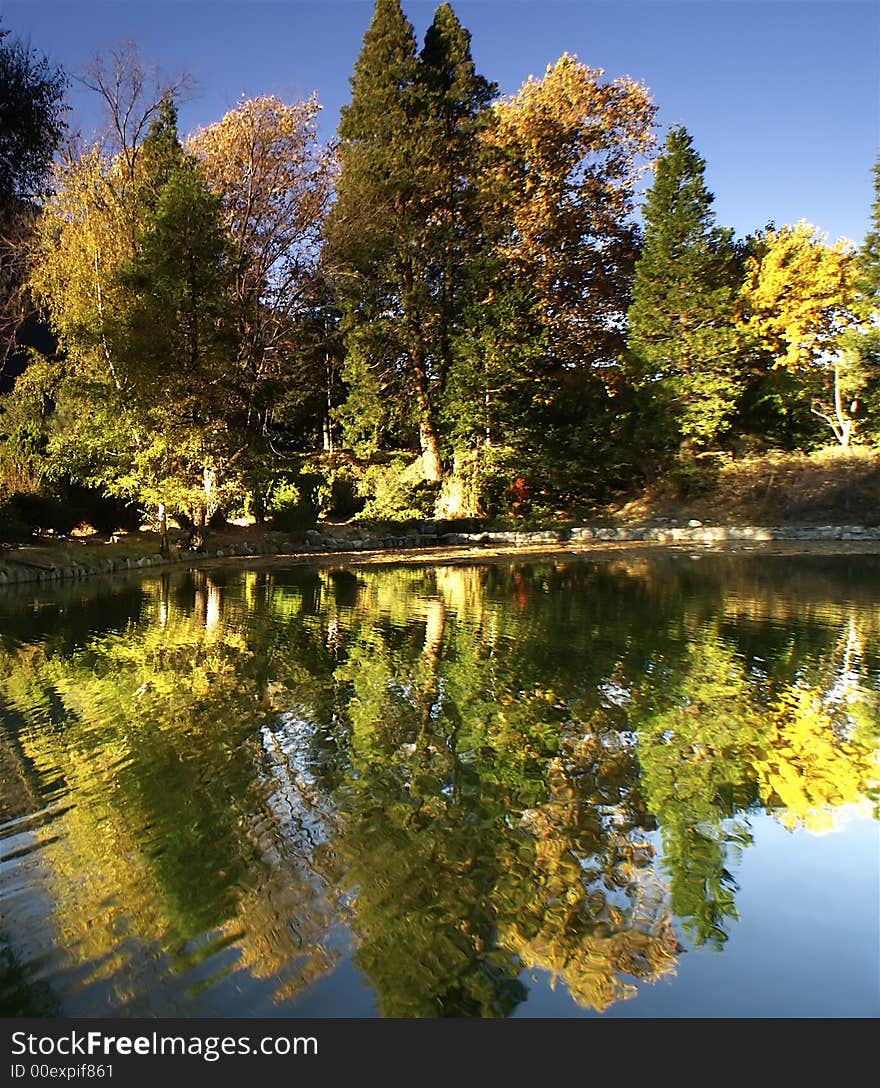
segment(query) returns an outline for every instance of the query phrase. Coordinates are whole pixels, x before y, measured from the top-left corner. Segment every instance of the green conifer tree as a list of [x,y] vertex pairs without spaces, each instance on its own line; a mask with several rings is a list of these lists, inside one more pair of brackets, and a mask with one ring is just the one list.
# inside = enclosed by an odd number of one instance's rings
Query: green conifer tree
[[733,321],[737,282],[735,253],[730,230],[716,227],[711,206],[714,198],[704,183],[705,160],[694,149],[688,132],[679,125],[668,132],[664,153],[657,161],[655,178],[644,207],[644,246],[635,268],[632,302],[628,312],[628,344],[635,383],[645,400],[646,440],[667,447],[683,440],[699,445],[711,444],[724,430],[737,398],[737,336]]
[[852,287],[852,309],[858,321],[857,327],[847,332],[842,340],[843,354],[856,378],[860,393],[857,405],[860,431],[870,433],[876,441],[880,440],[880,157],[873,166],[874,196],[869,229],[855,257]]
[[180,505],[192,511],[202,535],[206,519],[218,504],[218,479],[240,440],[229,426],[230,385],[236,355],[234,325],[230,299],[232,281],[231,242],[222,225],[219,198],[209,190],[196,159],[184,151],[178,139],[176,107],[169,98],[163,104],[141,148],[138,196],[140,219],[133,258],[118,274],[129,302],[113,330],[130,384],[144,413],[146,432],[139,452],[142,459],[149,439],[150,459],[160,462],[158,504],[166,503],[161,494],[177,496]]
[[6,215],[22,201],[28,201],[37,194],[49,169],[53,154],[65,130],[63,95],[67,80],[62,70],[56,67],[22,41],[9,38],[10,32],[0,27],[0,213]]
[[346,361],[344,376],[352,392],[343,412],[349,441],[358,438],[365,453],[382,442],[418,442],[425,479],[439,482],[443,475],[444,442],[439,423],[455,338],[471,281],[471,261],[481,239],[476,179],[479,161],[478,124],[494,91],[476,72],[470,54],[470,38],[447,3],[439,8],[418,56],[412,29],[397,0],[378,0],[352,80],[352,101],[343,112],[339,130],[341,170],[337,201],[327,229],[329,261],[343,300]]
[[36,214],[35,199],[39,198],[54,152],[65,130],[63,96],[67,81],[63,72],[20,41],[9,38],[9,32],[0,26],[0,393],[6,389],[4,366],[9,356],[19,355],[18,364],[25,363],[17,342],[17,335],[27,320],[31,322],[31,337],[37,329],[37,317],[24,286],[27,273],[28,250]]
[[857,259],[859,278],[857,285],[863,297],[871,299],[876,307],[880,304],[880,245],[880,157],[873,166],[874,184],[874,197],[871,216],[871,227],[866,235]]
[[880,157],[873,167],[874,185],[874,198],[869,229],[855,259],[855,274],[853,285],[855,296],[855,309],[864,327],[865,338],[863,355],[880,356]]
[[412,176],[412,99],[417,63],[416,43],[412,26],[402,13],[398,0],[377,0],[351,80],[352,99],[342,110],[339,130],[337,201],[326,223],[326,258],[340,302],[346,357],[342,375],[350,390],[350,402],[339,411],[346,443],[358,453],[370,453],[383,442],[403,442],[408,425],[413,422],[411,407],[396,398],[402,361],[406,354],[406,332],[399,281],[405,268],[414,190]]
[[433,312],[429,328],[432,334],[430,346],[440,384],[444,386],[451,362],[453,341],[471,292],[474,261],[484,248],[478,182],[481,165],[481,149],[476,137],[496,88],[476,72],[470,51],[470,34],[463,28],[447,2],[438,7],[421,51],[416,89],[420,123],[420,194],[425,212],[425,262],[421,273],[428,286]]

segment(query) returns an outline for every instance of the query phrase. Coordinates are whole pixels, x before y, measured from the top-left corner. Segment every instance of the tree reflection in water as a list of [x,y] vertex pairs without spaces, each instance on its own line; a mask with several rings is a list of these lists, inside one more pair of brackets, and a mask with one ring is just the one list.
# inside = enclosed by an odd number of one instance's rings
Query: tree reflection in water
[[93,1013],[195,1014],[206,995],[223,995],[225,1015],[251,1014],[235,1002],[242,989],[289,1007],[347,957],[370,983],[379,1012],[391,1016],[505,1016],[526,1000],[534,976],[564,987],[582,1007],[601,1011],[676,968],[683,941],[722,947],[737,919],[735,872],[755,813],[771,813],[784,827],[826,831],[843,810],[876,803],[879,564],[862,556],[858,575],[843,561],[807,562],[787,574],[770,560],[655,561],[324,571],[213,571],[0,599],[0,765],[8,888],[0,973],[5,1011],[76,1008]]

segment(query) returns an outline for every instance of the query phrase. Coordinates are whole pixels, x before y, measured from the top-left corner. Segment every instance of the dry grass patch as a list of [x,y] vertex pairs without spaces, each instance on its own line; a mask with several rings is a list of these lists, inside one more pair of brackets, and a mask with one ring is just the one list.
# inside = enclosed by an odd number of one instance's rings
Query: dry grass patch
[[736,459],[717,457],[696,459],[680,472],[691,495],[670,493],[669,479],[676,480],[674,473],[616,512],[627,521],[667,516],[679,520],[691,518],[725,524],[880,524],[880,451],[864,447],[828,447],[809,454],[776,452]]

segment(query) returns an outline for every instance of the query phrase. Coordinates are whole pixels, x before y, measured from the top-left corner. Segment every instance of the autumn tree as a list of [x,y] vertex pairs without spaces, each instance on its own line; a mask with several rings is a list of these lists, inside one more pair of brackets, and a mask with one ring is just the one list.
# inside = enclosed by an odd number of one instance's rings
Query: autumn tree
[[60,378],[65,384],[66,394],[58,388],[46,391],[59,403],[67,399],[80,405],[71,409],[71,422],[78,423],[91,416],[94,425],[84,429],[82,447],[73,446],[70,467],[84,476],[100,462],[118,468],[118,460],[106,452],[105,439],[118,428],[130,442],[139,429],[136,420],[139,401],[126,382],[122,345],[113,338],[113,325],[123,320],[128,304],[120,269],[134,258],[137,239],[146,205],[139,157],[150,125],[181,80],[166,85],[148,72],[131,46],[93,63],[85,82],[105,104],[108,117],[106,136],[90,145],[71,149],[57,162],[33,247],[30,283],[45,307],[59,341]]
[[142,431],[138,399],[126,383],[117,342],[111,336],[110,320],[125,313],[124,293],[116,275],[131,252],[132,225],[126,204],[120,197],[124,183],[118,159],[108,159],[96,145],[58,161],[52,180],[52,194],[45,203],[32,244],[29,286],[45,313],[58,344],[56,356],[35,358],[3,404],[8,418],[25,418],[39,435],[43,455],[39,474],[56,488],[64,476],[121,495],[127,490],[114,484],[129,474],[130,454]]
[[831,246],[815,227],[803,221],[791,226],[767,230],[752,240],[739,300],[739,323],[747,349],[751,352],[752,380],[774,389],[782,412],[796,416],[808,410],[830,427],[841,446],[848,446],[864,377],[859,368],[852,366],[840,350],[842,334],[854,323],[850,303],[850,282],[853,258],[851,245],[842,239]]
[[634,381],[646,400],[652,440],[668,447],[683,439],[701,445],[711,444],[726,427],[736,404],[738,340],[734,322],[737,276],[731,230],[716,227],[711,206],[714,198],[704,183],[705,161],[695,150],[687,130],[680,126],[670,129],[644,207],[644,245],[635,269],[632,303],[628,312],[628,344]]
[[620,416],[622,331],[638,234],[632,215],[641,159],[651,149],[654,107],[645,88],[629,79],[604,80],[602,70],[592,69],[566,53],[540,79],[530,78],[516,95],[496,102],[482,131],[483,163],[481,186],[484,203],[483,228],[491,244],[482,259],[470,316],[471,337],[458,378],[459,416],[476,424],[463,442],[505,459],[509,478],[528,476],[536,487],[548,484],[557,495],[579,489],[600,462],[608,463],[607,436]]
[[146,134],[131,156],[119,153],[108,159],[99,148],[90,149],[59,172],[57,193],[48,207],[38,246],[33,282],[48,309],[66,356],[63,373],[55,392],[56,411],[49,446],[56,464],[111,493],[139,501],[163,520],[166,508],[194,519],[202,527],[218,501],[224,471],[240,453],[242,439],[226,421],[227,361],[235,356],[234,329],[226,306],[232,266],[228,240],[219,217],[219,203],[201,178],[196,160],[184,152],[177,135],[175,105],[166,97],[154,111]]
[[565,53],[540,79],[530,78],[512,98],[501,100],[493,109],[495,124],[487,129],[486,141],[495,151],[495,185],[506,232],[500,248],[522,282],[530,286],[550,335],[550,353],[561,365],[602,367],[615,362],[620,349],[620,323],[626,308],[637,236],[632,214],[640,157],[652,148],[653,105],[644,86],[627,79],[604,81],[602,69],[592,69]]
[[291,434],[291,425],[298,422],[305,407],[317,426],[301,427],[312,444],[318,425],[329,428],[326,394],[327,367],[317,363],[317,340],[331,340],[326,324],[314,318],[326,306],[326,291],[319,265],[320,236],[331,193],[333,165],[329,151],[318,143],[317,122],[320,105],[314,95],[307,100],[288,104],[268,95],[242,101],[220,121],[200,131],[187,145],[200,161],[207,182],[219,199],[223,221],[232,241],[234,275],[232,289],[239,352],[230,408],[240,417],[243,429],[250,437],[253,455],[265,459],[272,449],[304,440],[299,434]]

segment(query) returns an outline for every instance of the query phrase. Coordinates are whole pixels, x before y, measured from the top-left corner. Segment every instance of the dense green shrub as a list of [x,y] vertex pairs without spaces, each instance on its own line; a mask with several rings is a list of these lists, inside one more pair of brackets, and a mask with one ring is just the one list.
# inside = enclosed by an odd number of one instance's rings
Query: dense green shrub
[[480,450],[458,452],[455,457],[451,474],[444,482],[440,495],[438,511],[441,515],[491,517],[502,516],[510,512],[513,490],[519,477],[518,472],[519,462],[515,451],[508,446],[483,446]]
[[361,497],[366,500],[362,509],[355,518],[359,521],[404,521],[426,518],[432,516],[441,484],[424,480],[420,461],[408,462],[402,458],[396,458],[386,463],[370,465],[365,471],[359,486]]
[[23,543],[29,540],[32,534],[31,528],[21,515],[13,499],[0,500],[0,543]]
[[76,512],[58,497],[37,492],[20,492],[13,495],[9,501],[14,514],[34,532],[52,532],[59,535],[67,535],[80,522]]
[[365,499],[359,494],[359,480],[356,474],[346,467],[344,467],[334,472],[329,482],[329,499],[325,513],[327,517],[342,520],[350,518],[361,512],[365,504]]
[[271,484],[266,497],[265,508],[274,528],[284,531],[297,531],[312,527],[316,524],[319,510],[317,494],[322,478],[316,474],[292,472],[279,475]]
[[311,466],[320,479],[316,494],[321,518],[340,521],[348,520],[363,509],[365,501],[361,493],[361,483],[365,472],[355,463],[347,460],[343,461],[329,457]]
[[107,535],[119,529],[136,530],[141,520],[141,512],[137,507],[126,504],[99,491],[79,485],[65,482],[48,491],[45,486],[40,490],[14,492],[0,499],[0,538],[7,542],[25,542],[34,534],[49,532],[58,535],[66,535],[79,526],[90,526],[98,532]]

